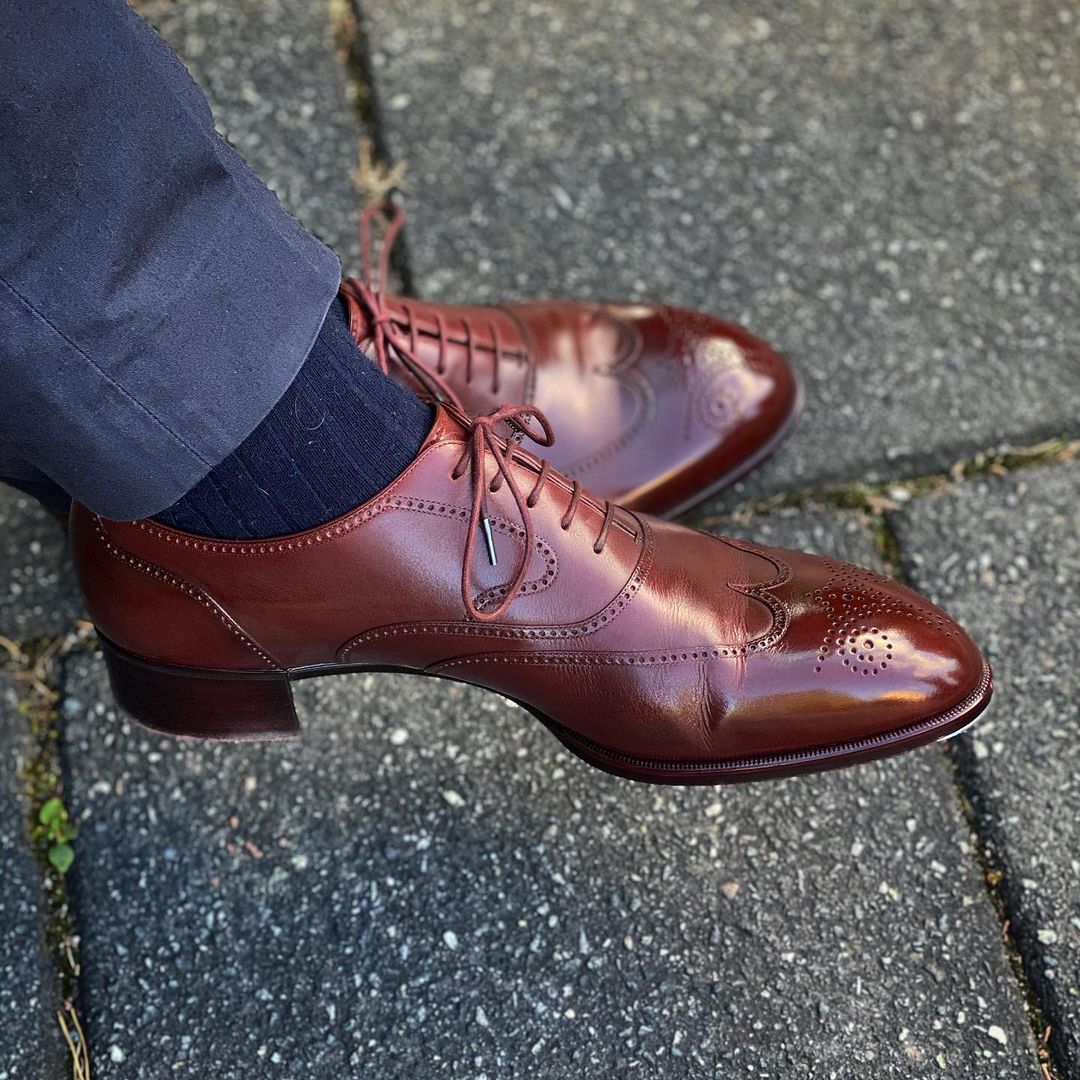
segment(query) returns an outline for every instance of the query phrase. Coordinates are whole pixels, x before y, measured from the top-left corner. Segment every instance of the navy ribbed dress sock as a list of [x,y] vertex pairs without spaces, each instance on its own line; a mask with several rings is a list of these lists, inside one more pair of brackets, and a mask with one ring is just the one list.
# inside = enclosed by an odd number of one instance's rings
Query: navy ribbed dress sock
[[184,531],[228,539],[264,538],[296,532],[330,521],[372,497],[400,475],[416,455],[433,423],[433,409],[383,373],[360,351],[350,335],[343,305],[336,298],[305,362],[284,396],[249,437],[178,502],[156,517],[158,521]]

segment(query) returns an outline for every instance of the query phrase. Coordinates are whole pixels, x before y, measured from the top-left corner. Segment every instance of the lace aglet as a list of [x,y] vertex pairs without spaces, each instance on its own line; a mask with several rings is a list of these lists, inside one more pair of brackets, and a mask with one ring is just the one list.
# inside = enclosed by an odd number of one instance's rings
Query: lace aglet
[[487,550],[489,561],[491,566],[497,566],[497,559],[490,522],[485,515],[481,520],[481,525]]

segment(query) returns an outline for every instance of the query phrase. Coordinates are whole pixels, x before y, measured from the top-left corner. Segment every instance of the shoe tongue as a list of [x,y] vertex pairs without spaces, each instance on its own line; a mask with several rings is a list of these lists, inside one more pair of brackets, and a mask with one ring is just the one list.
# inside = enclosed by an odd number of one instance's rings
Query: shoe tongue
[[434,404],[435,414],[432,426],[418,453],[422,453],[431,444],[449,440],[460,442],[469,434],[468,424],[458,417],[455,410],[446,407],[440,404]]

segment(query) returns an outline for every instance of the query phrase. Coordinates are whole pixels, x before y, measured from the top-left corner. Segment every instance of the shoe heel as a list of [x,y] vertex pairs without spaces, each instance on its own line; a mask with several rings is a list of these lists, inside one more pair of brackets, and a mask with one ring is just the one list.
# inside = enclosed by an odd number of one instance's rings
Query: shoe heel
[[290,682],[283,672],[237,672],[208,670],[161,664],[133,655],[102,639],[101,643],[114,696],[121,707],[143,725],[169,735],[224,740],[264,740],[298,736],[300,728],[294,707]]

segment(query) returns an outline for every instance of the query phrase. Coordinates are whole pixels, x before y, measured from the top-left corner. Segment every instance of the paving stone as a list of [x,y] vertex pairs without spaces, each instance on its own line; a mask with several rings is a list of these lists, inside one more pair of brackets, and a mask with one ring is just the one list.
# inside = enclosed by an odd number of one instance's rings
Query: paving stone
[[42,872],[31,853],[26,836],[26,809],[22,798],[19,771],[30,751],[25,720],[17,711],[18,697],[13,682],[0,671],[0,1080],[54,1080],[63,1074],[67,1056],[53,1012],[61,1001],[57,974],[45,950]]
[[[83,1016],[97,1063],[124,1062],[125,1075],[244,1077],[715,1077],[1034,1078],[1037,1073],[1029,1029],[960,813],[947,762],[939,747],[851,771],[742,788],[662,789],[615,779],[578,763],[521,710],[479,690],[401,676],[358,675],[302,684],[298,695],[305,737],[289,744],[210,745],[166,740],[117,717],[96,655],[73,658],[65,679],[67,785],[80,832],[72,882],[80,918]],[[872,537],[855,515],[801,513],[755,520],[755,537],[874,562]]]
[[81,616],[83,607],[69,557],[64,534],[57,522],[30,497],[0,482],[0,635],[16,641],[56,635],[69,629],[73,620]]
[[973,805],[992,846],[993,860],[1005,870],[1004,889],[1012,926],[1039,997],[1054,1028],[1052,1049],[1066,1076],[1080,1076],[1080,667],[1080,545],[1079,540],[1080,462],[1015,473],[1007,479],[970,482],[939,496],[916,500],[897,517],[898,534],[914,582],[942,603],[982,641],[995,668],[996,700],[984,720],[956,745],[964,775],[972,791]]
[[358,270],[356,228],[359,200],[351,181],[361,129],[347,85],[345,67],[335,51],[329,2],[297,3],[286,0],[148,0],[134,5],[181,57],[208,97],[218,127],[294,216],[342,256],[348,273]]
[[773,340],[800,370],[808,388],[804,421],[785,449],[725,500],[826,483],[942,468],[973,449],[1075,431],[1080,382],[1073,331],[1080,311],[1075,202],[1080,156],[1080,39],[1075,8],[1058,0],[987,4],[910,0],[885,5],[829,0],[768,7],[744,3],[536,0],[508,9],[485,0],[418,0],[407,7],[361,1],[383,131],[392,156],[409,164],[410,260],[421,293],[456,300],[537,294],[666,300],[723,313]]

